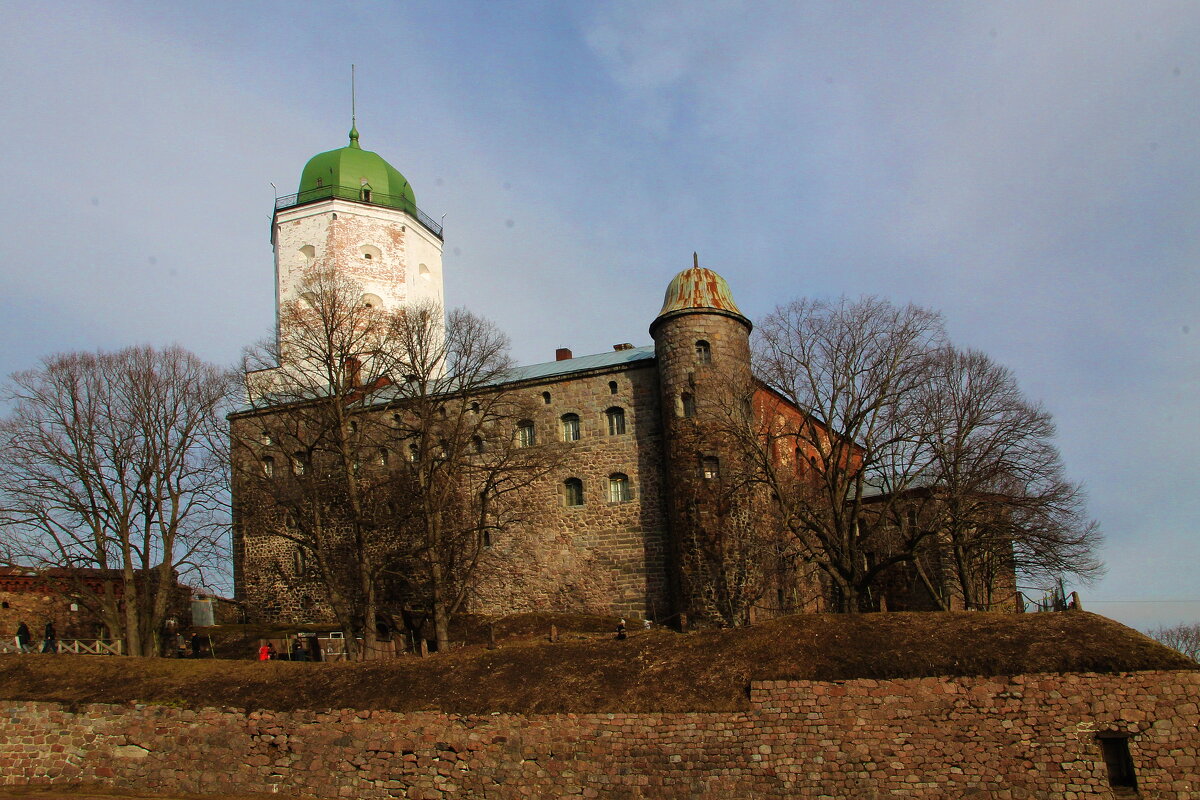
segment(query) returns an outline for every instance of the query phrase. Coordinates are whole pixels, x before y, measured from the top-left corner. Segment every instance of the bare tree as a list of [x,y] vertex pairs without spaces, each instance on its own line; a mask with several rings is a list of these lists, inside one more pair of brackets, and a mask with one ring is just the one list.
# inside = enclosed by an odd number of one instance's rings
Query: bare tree
[[297,300],[281,309],[278,368],[247,372],[252,410],[239,415],[234,427],[239,456],[239,520],[244,527],[271,533],[311,553],[332,610],[345,628],[362,632],[368,651],[374,646],[375,620],[382,597],[421,607],[432,618],[439,648],[449,646],[449,622],[467,598],[485,542],[524,514],[523,507],[507,498],[546,473],[558,457],[556,446],[522,447],[513,435],[519,420],[532,414],[504,385],[511,367],[507,338],[489,323],[468,313],[418,305],[391,312],[365,304],[361,286],[328,270],[310,272]]
[[432,617],[438,648],[449,645],[449,623],[469,595],[484,548],[494,537],[526,518],[530,510],[515,496],[541,478],[560,462],[567,446],[562,443],[532,443],[516,435],[519,422],[535,415],[528,399],[506,386],[513,365],[508,355],[509,339],[492,324],[462,309],[449,312],[443,329],[441,309],[417,306],[391,319],[391,346],[386,355],[392,374],[404,377],[386,391],[396,433],[409,449],[399,466],[416,505],[415,519],[422,562],[425,603]]
[[1196,661],[1200,661],[1200,624],[1181,624],[1173,626],[1161,626],[1148,632],[1151,637]]
[[228,518],[226,460],[223,445],[223,415],[231,390],[230,374],[179,348],[133,347],[113,353],[75,353],[46,358],[40,368],[13,375],[6,392],[13,409],[0,423],[0,507],[12,538],[8,544],[11,558],[44,567],[101,569],[104,577],[119,573],[119,580],[103,580],[99,591],[86,581],[71,581],[70,588],[136,656],[158,653],[159,634],[180,577],[206,582],[204,570],[217,567],[224,556]]
[[307,569],[315,570],[334,616],[350,635],[346,641],[352,657],[359,657],[357,634],[362,636],[366,654],[375,652],[379,575],[398,554],[403,513],[392,505],[399,493],[388,472],[375,467],[387,440],[377,417],[361,413],[371,394],[389,384],[386,360],[382,356],[389,344],[389,314],[365,301],[362,287],[332,271],[315,268],[306,275],[296,299],[280,306],[277,341],[252,348],[245,357],[247,407],[236,414],[231,427],[234,451],[236,519],[243,533],[249,529],[291,542],[297,551],[295,579],[303,580]]
[[945,341],[939,315],[913,306],[896,307],[883,300],[868,298],[855,302],[797,301],[777,309],[758,327],[755,351],[756,369],[763,380],[809,416],[801,420],[768,413],[745,439],[763,480],[779,505],[782,524],[790,532],[804,559],[819,567],[830,581],[835,609],[850,612],[876,608],[879,601],[877,587],[880,577],[897,564],[912,561],[931,534],[920,526],[903,525],[906,497],[927,477],[931,454],[918,412],[921,391],[931,376],[932,357]]
[[[1082,489],[1064,478],[1060,455],[1052,440],[1055,428],[1048,412],[1024,398],[1011,372],[977,351],[945,348],[938,355],[933,377],[923,392],[919,415],[928,430],[932,459],[928,492],[922,504],[923,520],[935,529],[951,563],[944,586],[954,586],[966,608],[988,608],[1011,603],[1015,590],[1012,577],[1041,586],[1049,585],[1067,572],[1086,582],[1104,572],[1095,552],[1101,540],[1097,525],[1086,517]],[[946,592],[933,592],[946,600]]]

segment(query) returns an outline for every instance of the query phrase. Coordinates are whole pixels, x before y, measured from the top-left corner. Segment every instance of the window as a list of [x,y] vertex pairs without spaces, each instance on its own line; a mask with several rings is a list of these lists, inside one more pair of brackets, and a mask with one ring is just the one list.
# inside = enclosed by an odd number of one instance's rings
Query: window
[[477,435],[472,437],[472,449],[477,454],[482,454],[485,450],[484,439],[480,436]]
[[361,296],[360,302],[363,308],[382,308],[382,300],[378,295],[367,293]]
[[419,461],[419,446],[415,443],[410,443],[408,447],[409,459],[410,462],[415,463]]
[[583,484],[581,480],[576,478],[568,478],[564,483],[564,497],[565,505],[569,507],[584,505],[583,488]]
[[389,462],[390,453],[386,447],[379,447],[376,456],[376,462],[378,466],[385,467]]
[[470,411],[474,414],[478,414],[480,410],[480,404],[477,402],[472,402],[470,405]]
[[267,431],[263,430],[260,434],[259,440],[261,444],[266,445],[271,445],[273,441],[271,434]]
[[632,490],[628,476],[622,473],[615,473],[609,476],[609,503],[623,503],[632,500]]
[[482,534],[482,544],[484,548],[492,548],[492,543],[491,534],[489,530],[484,530]]
[[702,477],[707,480],[718,479],[720,476],[719,458],[711,456],[707,456],[702,459]]
[[1097,738],[1101,746],[1102,755],[1107,771],[1110,786],[1116,789],[1136,790],[1137,784],[1134,766],[1128,744],[1128,736],[1119,732],[1099,733]]
[[309,556],[307,550],[302,547],[298,547],[293,553],[293,566],[294,574],[299,577],[303,577],[308,575],[310,571]]
[[695,348],[696,362],[703,365],[711,363],[711,348],[709,342],[704,340],[700,340],[695,343]]
[[343,362],[343,382],[345,387],[358,387],[361,382],[361,361],[353,357],[346,357]]
[[610,393],[614,395],[618,393],[618,386],[616,381],[609,381],[608,385]]
[[274,476],[275,472],[274,459],[270,456],[264,456],[262,459],[262,469],[264,476],[270,478]]
[[518,447],[529,447],[535,445],[535,431],[533,422],[529,420],[523,420],[518,423],[516,439]]
[[293,475],[300,476],[305,475],[308,471],[308,454],[302,451],[297,451],[291,455],[291,468]]
[[677,411],[680,416],[687,418],[695,416],[695,403],[694,396],[690,393],[685,392],[680,395],[677,407]]
[[608,432],[610,436],[617,435],[621,435],[626,433],[626,426],[624,409],[617,407],[612,407],[606,410],[606,414],[608,425]]
[[544,404],[551,404],[551,394],[547,391],[545,391],[541,394]]
[[578,441],[581,435],[580,428],[580,417],[574,413],[563,415],[561,419],[562,433],[563,440],[569,442]]

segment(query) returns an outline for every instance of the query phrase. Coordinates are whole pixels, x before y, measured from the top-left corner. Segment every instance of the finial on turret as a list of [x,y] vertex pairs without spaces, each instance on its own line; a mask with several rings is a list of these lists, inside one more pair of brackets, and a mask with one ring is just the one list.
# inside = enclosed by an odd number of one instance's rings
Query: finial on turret
[[693,252],[694,268],[699,268],[698,259],[698,255],[696,251]]
[[352,63],[352,93],[352,126],[349,134],[350,142],[349,147],[361,149],[359,143],[359,134],[356,125],[356,109],[355,76],[355,65]]

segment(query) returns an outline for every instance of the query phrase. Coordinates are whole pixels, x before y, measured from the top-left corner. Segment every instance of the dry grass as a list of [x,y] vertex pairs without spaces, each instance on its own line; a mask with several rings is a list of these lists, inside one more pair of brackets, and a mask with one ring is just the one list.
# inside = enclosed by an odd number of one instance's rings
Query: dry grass
[[[191,707],[224,706],[286,710],[301,708],[344,708],[445,711],[455,713],[518,712],[711,711],[746,709],[749,679],[802,678],[821,680],[1086,671],[1111,672],[1162,669],[1200,669],[1195,663],[1139,633],[1101,616],[1080,612],[1052,614],[902,613],[853,616],[811,615],[791,617],[736,631],[708,631],[682,635],[664,630],[634,631],[626,641],[614,641],[606,618],[520,615],[496,623],[500,649],[489,651],[482,644],[487,630],[481,623],[463,632],[469,645],[429,657],[354,664],[316,664],[62,656],[0,656],[0,698],[77,702],[142,702]],[[560,642],[546,641],[551,621],[560,627]]]

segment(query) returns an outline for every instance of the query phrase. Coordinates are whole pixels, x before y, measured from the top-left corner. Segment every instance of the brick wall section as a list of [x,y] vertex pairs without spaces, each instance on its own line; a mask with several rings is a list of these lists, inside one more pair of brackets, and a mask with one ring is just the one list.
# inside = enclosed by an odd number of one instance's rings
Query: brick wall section
[[84,706],[72,711],[58,704],[0,702],[0,784],[91,782],[214,794],[280,790],[290,796],[377,798],[477,798],[582,797],[719,799],[811,797],[1004,798],[1008,800],[1112,798],[1095,732],[1128,731],[1142,798],[1184,800],[1200,798],[1199,672],[1146,672],[1117,675],[1090,674],[847,682],[769,681],[752,683],[750,712],[461,716],[432,712],[406,714],[376,711],[243,712],[235,709],[186,710],[147,706]]

